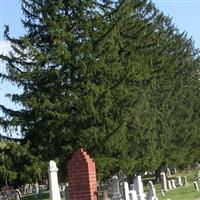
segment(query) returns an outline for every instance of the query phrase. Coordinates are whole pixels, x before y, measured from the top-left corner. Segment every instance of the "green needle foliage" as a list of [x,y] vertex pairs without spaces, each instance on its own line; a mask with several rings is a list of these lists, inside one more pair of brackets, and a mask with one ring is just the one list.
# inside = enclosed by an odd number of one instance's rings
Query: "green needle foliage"
[[20,186],[25,183],[34,183],[43,178],[44,170],[46,170],[45,167],[45,162],[43,162],[35,156],[31,154],[30,153],[28,149],[28,145],[23,146],[13,141],[1,141],[0,144],[0,175],[1,179],[0,184],[1,187],[9,185],[11,185],[16,186],[14,187]]
[[164,16],[151,2],[139,0],[100,1],[92,0],[74,0],[70,1],[58,0],[22,0],[22,8],[25,16],[23,23],[27,33],[18,39],[10,37],[8,27],[5,31],[5,36],[12,46],[12,52],[7,56],[0,55],[0,58],[7,63],[7,74],[1,74],[2,78],[17,84],[24,91],[20,94],[10,94],[11,100],[24,106],[21,110],[15,111],[0,105],[6,117],[1,119],[2,125],[20,127],[23,135],[22,145],[28,143],[30,152],[35,155],[40,155],[45,162],[54,159],[58,162],[61,172],[65,173],[66,163],[74,151],[81,147],[87,150],[96,161],[99,178],[105,178],[115,173],[121,169],[128,174],[138,173],[148,170],[159,170],[164,167],[176,164],[182,167],[193,161],[197,161],[199,157],[199,99],[200,95],[199,86],[199,58],[198,51],[194,48],[192,40],[187,38],[186,33],[179,33],[169,18]]

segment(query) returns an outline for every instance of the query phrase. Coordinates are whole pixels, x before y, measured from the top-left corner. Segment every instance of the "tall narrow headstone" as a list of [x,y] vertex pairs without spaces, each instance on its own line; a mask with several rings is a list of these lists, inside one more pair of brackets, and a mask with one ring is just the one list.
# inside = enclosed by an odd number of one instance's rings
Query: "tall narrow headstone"
[[125,196],[125,200],[130,200],[129,193],[129,189],[128,182],[124,182],[124,186]]
[[158,200],[154,186],[152,182],[153,181],[149,181],[148,185],[149,187],[149,191],[147,196],[147,200]]
[[39,194],[39,187],[38,183],[35,183],[34,185],[36,196]]
[[178,176],[177,181],[179,186],[183,186],[181,178],[181,176]]
[[171,183],[172,189],[175,189],[176,188],[175,181],[174,179],[171,179]]
[[168,191],[167,187],[167,183],[166,176],[164,172],[161,172],[160,176],[161,174],[161,189],[162,187],[163,191],[167,192],[165,191]]
[[171,184],[171,180],[168,180],[167,182],[168,190],[172,190],[173,189]]
[[127,182],[124,182],[124,188],[125,196],[125,200],[138,200],[137,194],[135,190],[129,190],[129,187]]
[[142,181],[141,176],[136,176],[133,181],[134,183],[134,188],[137,194],[138,198],[138,200],[144,200],[145,198],[143,185]]
[[72,157],[68,162],[67,169],[69,188],[69,192],[70,200],[97,200],[97,191],[96,174],[96,170],[95,163],[90,157],[83,149],[79,149]]
[[60,197],[60,192],[59,188],[58,181],[57,173],[58,169],[56,165],[55,161],[51,160],[49,163],[49,180],[50,196],[50,200],[58,200],[62,199]]
[[108,190],[104,190],[103,193],[104,200],[110,200],[109,196],[108,195]]
[[68,184],[67,184],[64,191],[64,199],[66,200],[70,200],[69,193],[69,188]]
[[197,179],[197,181],[200,181],[200,171],[198,171],[196,175]]
[[112,200],[118,200],[121,196],[120,189],[120,185],[118,184],[120,184],[118,179],[116,179],[116,181],[113,187],[113,189]]
[[199,191],[199,187],[197,181],[194,181],[193,183],[196,190]]
[[20,200],[22,197],[22,195],[19,189],[16,189],[16,194],[15,198],[16,200]]
[[187,177],[185,175],[183,178],[183,184],[184,186],[188,186],[189,185],[187,179]]

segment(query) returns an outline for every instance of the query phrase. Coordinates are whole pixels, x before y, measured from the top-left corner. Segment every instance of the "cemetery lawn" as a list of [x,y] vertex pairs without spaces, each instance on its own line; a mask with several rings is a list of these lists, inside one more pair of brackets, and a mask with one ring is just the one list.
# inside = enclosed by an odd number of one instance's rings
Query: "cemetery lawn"
[[[38,197],[37,198],[34,194],[26,195],[20,200],[49,200],[50,199],[49,195],[49,191],[46,191],[43,193]],[[61,198],[61,200],[64,200],[64,198]]]
[[[198,192],[196,191],[194,187],[193,182],[195,179],[195,175],[197,172],[197,170],[192,170],[194,171],[178,173],[174,176],[187,176],[187,179],[189,184],[188,186],[178,187],[175,189],[171,191],[166,192],[164,197],[161,193],[160,191],[161,189],[160,184],[156,184],[155,186],[157,195],[159,200],[168,200],[166,199],[173,200],[195,200],[199,197],[200,199],[200,191]],[[37,197],[33,194],[24,196],[22,199],[23,200],[49,200],[49,191],[45,191],[45,192],[38,197]],[[146,183],[145,185],[145,190],[147,190]],[[64,200],[64,198],[60,199],[63,200]]]
[[190,185],[186,187],[180,187],[173,190],[165,193],[165,196],[163,196],[162,197],[161,192],[157,191],[157,195],[159,200],[168,200],[166,199],[175,200],[194,200],[198,198],[199,196],[200,198],[200,192],[195,191],[193,184],[190,183]]

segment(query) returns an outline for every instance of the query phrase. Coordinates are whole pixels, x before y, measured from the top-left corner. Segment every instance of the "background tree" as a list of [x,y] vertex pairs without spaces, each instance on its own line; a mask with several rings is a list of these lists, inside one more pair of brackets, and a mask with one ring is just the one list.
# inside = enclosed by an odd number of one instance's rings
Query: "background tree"
[[6,141],[6,140],[0,142],[0,174],[1,180],[0,185],[3,186],[5,185],[20,186],[23,184],[30,183],[34,183],[38,181],[41,181],[43,177],[45,166],[44,162],[43,162],[36,157],[30,154],[28,150],[28,146],[23,146],[13,141]]

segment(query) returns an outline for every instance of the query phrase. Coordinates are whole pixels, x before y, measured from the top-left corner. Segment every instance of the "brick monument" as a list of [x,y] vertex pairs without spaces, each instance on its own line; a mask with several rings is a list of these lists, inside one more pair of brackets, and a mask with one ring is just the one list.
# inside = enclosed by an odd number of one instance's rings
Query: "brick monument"
[[96,174],[96,170],[95,163],[90,157],[83,149],[79,149],[72,157],[68,162],[67,166],[67,170],[69,187],[69,192],[70,200],[97,200],[97,191]]

